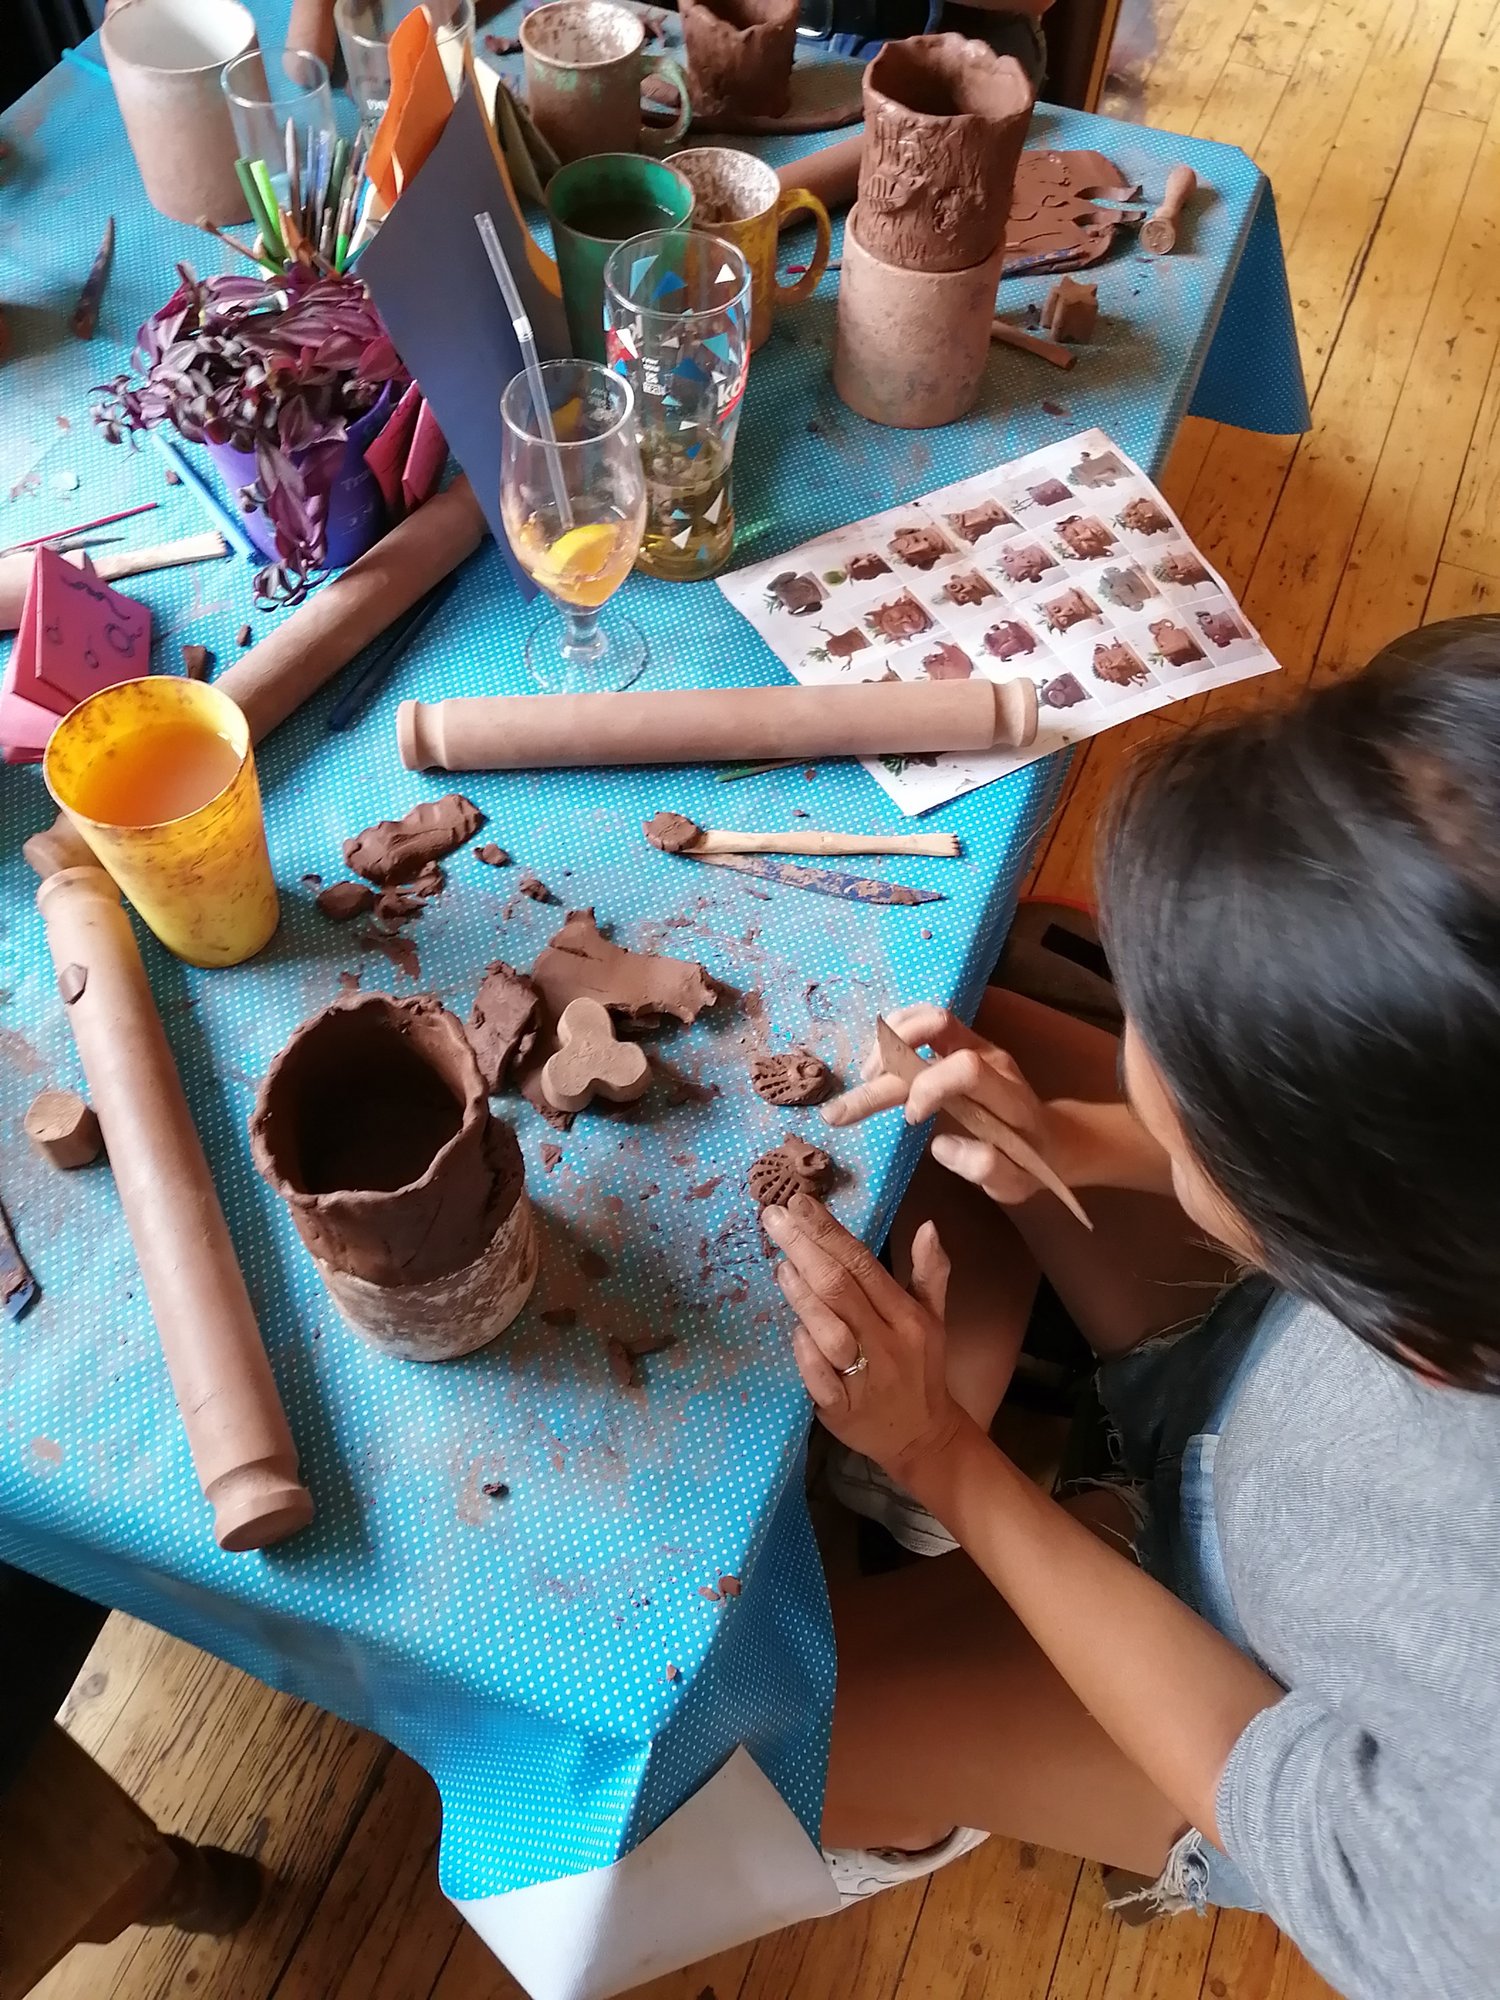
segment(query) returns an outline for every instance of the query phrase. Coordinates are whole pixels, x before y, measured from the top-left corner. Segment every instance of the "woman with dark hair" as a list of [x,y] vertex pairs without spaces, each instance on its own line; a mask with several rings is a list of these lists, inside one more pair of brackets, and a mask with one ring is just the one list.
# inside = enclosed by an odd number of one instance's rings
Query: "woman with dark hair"
[[[1401,641],[1360,678],[1322,688],[1291,710],[1183,735],[1132,774],[1112,814],[1101,879],[1105,935],[1127,1022],[1123,1044],[1008,994],[990,993],[976,1033],[931,1006],[900,1010],[894,1025],[938,1057],[910,1088],[878,1072],[824,1112],[837,1125],[898,1105],[938,1130],[892,1237],[892,1274],[811,1201],[767,1212],[804,1378],[824,1424],[866,1470],[866,1510],[963,1551],[862,1582],[835,1605],[841,1660],[823,1838],[850,1897],[929,1871],[994,1831],[1070,1850],[1132,1875],[1144,1911],[1223,1905],[1266,1910],[1350,2000],[1480,2000],[1500,1987],[1500,621],[1470,619]],[[1061,1501],[1032,1486],[987,1436],[1042,1272],[1099,1355],[1098,1391],[1117,1433],[1114,1476]],[[948,1125],[943,1108],[961,1094],[985,1102],[1086,1195],[1091,1234],[1002,1154]],[[1206,1235],[1246,1274],[1205,1313]]]

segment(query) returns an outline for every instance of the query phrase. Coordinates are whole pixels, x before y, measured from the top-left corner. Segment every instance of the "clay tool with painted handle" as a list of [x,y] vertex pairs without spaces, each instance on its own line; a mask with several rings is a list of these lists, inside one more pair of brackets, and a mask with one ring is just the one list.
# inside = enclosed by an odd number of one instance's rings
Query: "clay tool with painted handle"
[[0,1207],[0,1311],[11,1321],[18,1320],[38,1296],[39,1289],[35,1279],[21,1254],[3,1207]]
[[1037,731],[1037,690],[1025,676],[1001,685],[984,680],[763,686],[459,698],[435,703],[405,702],[397,710],[397,736],[402,762],[410,770],[466,770],[625,766],[791,757],[806,763],[828,757],[1030,747]]
[[[990,1144],[1059,1199],[1082,1225],[1091,1230],[1093,1225],[1076,1197],[1040,1154],[1023,1136],[985,1107],[971,1099],[961,1098],[946,1105],[947,1114],[972,1136]],[[882,1016],[876,1019],[876,1044],[884,1070],[910,1085],[928,1065],[927,1060],[905,1042]]]
[[98,865],[66,868],[43,881],[37,897],[65,1011],[75,1039],[202,1491],[214,1510],[214,1535],[222,1548],[236,1551],[266,1547],[306,1526],[314,1503],[298,1476],[297,1456],[240,1267],[119,891]]
[[913,854],[950,858],[960,855],[959,837],[951,832],[862,836],[830,831],[757,832],[701,828],[681,814],[664,810],[645,823],[643,830],[651,844],[667,852],[686,853],[697,859],[716,854],[770,853],[821,856],[868,854]]
[[840,871],[812,868],[788,861],[778,861],[733,854],[710,854],[687,850],[682,857],[709,866],[725,868],[787,887],[878,906],[907,907],[944,900],[943,894],[877,878],[862,877]]
[[1156,255],[1168,255],[1175,247],[1177,226],[1185,206],[1197,190],[1198,184],[1194,170],[1185,164],[1178,164],[1171,168],[1167,178],[1163,200],[1142,226],[1140,236],[1142,247]]

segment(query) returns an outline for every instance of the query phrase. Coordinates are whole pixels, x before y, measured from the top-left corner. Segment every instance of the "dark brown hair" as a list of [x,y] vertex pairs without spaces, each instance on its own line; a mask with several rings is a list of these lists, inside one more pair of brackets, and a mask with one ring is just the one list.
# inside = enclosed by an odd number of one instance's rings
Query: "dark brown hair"
[[1107,945],[1124,1008],[1164,1076],[1197,1159],[1253,1233],[1269,1274],[1399,1360],[1416,1360],[1459,1385],[1500,1393],[1500,616],[1430,626],[1388,647],[1361,676],[1321,687],[1297,704],[1190,733],[1134,768],[1112,809],[1100,879]]

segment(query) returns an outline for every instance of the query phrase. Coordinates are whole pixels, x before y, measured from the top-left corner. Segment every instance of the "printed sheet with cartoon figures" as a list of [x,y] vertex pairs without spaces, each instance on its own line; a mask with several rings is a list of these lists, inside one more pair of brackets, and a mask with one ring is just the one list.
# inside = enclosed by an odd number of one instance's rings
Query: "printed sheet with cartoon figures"
[[1039,689],[1041,727],[1030,751],[866,759],[867,767],[904,812],[921,813],[1083,738],[1173,702],[1278,667],[1224,583],[1197,550],[1155,486],[1103,432],[1095,429],[723,577],[719,587],[801,683],[1029,676]]

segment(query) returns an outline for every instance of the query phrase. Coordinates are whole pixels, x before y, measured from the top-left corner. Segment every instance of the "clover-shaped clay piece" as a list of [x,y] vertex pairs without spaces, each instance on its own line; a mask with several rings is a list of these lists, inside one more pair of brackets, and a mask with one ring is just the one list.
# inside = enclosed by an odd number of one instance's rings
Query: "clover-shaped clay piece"
[[617,1041],[608,1009],[596,1000],[581,997],[568,1004],[557,1022],[558,1049],[542,1068],[541,1091],[555,1110],[573,1114],[587,1107],[597,1094],[617,1102],[633,1101],[643,1094],[649,1084],[649,1063],[640,1046]]

